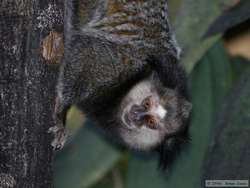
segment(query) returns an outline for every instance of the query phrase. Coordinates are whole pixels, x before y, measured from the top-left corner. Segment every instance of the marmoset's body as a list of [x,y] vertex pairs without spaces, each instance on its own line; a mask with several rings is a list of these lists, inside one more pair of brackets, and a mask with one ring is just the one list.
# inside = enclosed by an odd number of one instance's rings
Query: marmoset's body
[[[178,146],[187,141],[188,133],[189,114],[191,107],[188,98],[185,73],[178,63],[178,49],[171,31],[168,19],[167,0],[68,0],[66,4],[65,29],[65,54],[59,78],[58,91],[58,98],[56,108],[56,119],[58,127],[64,125],[67,109],[73,104],[78,105],[89,117],[105,130],[110,137],[120,143],[130,148],[142,150],[159,150],[164,169],[174,159]],[[54,141],[53,146],[58,147],[60,143]]]

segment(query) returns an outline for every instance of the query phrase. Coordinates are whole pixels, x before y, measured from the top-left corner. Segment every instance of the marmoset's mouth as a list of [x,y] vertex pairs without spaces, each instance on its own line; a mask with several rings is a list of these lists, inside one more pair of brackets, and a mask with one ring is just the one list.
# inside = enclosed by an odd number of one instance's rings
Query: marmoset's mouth
[[130,111],[128,112],[124,112],[124,114],[122,118],[122,122],[126,125],[127,128],[132,129],[136,128],[137,126],[136,127],[135,117],[136,119],[135,115],[130,113]]
[[126,123],[128,126],[132,124],[132,120],[129,114],[130,113],[126,113],[124,117],[124,119]]
[[130,128],[136,128],[134,127],[140,128],[142,126],[143,122],[142,117],[144,117],[140,114],[136,112],[135,112],[130,109],[129,111],[125,113],[124,118],[125,124]]
[[127,112],[126,114],[125,112],[124,119],[125,123],[129,128],[138,127],[135,125],[139,123],[137,121],[136,118],[136,114],[130,113],[132,112]]

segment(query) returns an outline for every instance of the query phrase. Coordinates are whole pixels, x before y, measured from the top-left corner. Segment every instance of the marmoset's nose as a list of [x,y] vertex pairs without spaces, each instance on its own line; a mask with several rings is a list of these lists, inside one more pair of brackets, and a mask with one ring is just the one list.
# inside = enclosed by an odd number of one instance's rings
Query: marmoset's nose
[[140,120],[142,118],[146,111],[144,107],[140,105],[136,105],[136,104],[132,106],[130,112],[131,115],[133,120],[136,121]]
[[145,108],[141,105],[136,105],[136,104],[131,107],[131,112],[136,114],[140,113],[144,113],[145,112]]

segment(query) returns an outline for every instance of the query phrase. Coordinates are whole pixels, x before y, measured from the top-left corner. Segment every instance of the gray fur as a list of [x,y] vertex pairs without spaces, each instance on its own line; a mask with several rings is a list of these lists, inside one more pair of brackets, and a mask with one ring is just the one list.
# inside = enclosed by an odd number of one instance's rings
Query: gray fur
[[[170,145],[178,145],[183,141],[175,140],[179,137],[186,140],[190,111],[190,104],[188,100],[187,81],[185,73],[181,66],[177,63],[179,59],[179,51],[168,20],[167,0],[66,0],[65,23],[65,50],[64,59],[60,70],[59,81],[57,89],[57,101],[55,109],[55,120],[58,128],[55,128],[57,136],[55,140],[62,141],[57,144],[53,141],[53,146],[57,148],[63,146],[64,126],[67,110],[72,104],[76,105],[82,110],[94,121],[113,139],[122,144],[131,148],[144,150],[159,149],[161,158],[165,168],[168,161],[166,155]],[[159,128],[155,130],[145,127],[128,130],[122,118],[126,108],[132,103],[139,103],[148,94],[152,94],[159,104],[152,112],[162,118]],[[156,75],[157,80],[149,75]],[[167,138],[172,137],[170,142]]]
[[[157,56],[169,54],[174,58],[178,59],[178,49],[169,24],[167,6],[166,0],[121,0],[94,0],[96,1],[84,0],[75,1],[73,0],[66,0],[65,51],[65,58],[61,70],[58,87],[58,94],[61,101],[66,104],[72,104],[79,100],[86,98],[91,98],[96,95],[96,91],[103,91],[108,88],[118,85],[139,72],[147,65],[146,58],[151,55]],[[72,88],[75,84],[81,82],[80,92]],[[78,5],[79,9],[75,9],[75,2],[82,3]],[[84,13],[83,17],[78,21],[80,12]],[[119,6],[120,11],[114,10]],[[114,9],[111,13],[109,9]]]

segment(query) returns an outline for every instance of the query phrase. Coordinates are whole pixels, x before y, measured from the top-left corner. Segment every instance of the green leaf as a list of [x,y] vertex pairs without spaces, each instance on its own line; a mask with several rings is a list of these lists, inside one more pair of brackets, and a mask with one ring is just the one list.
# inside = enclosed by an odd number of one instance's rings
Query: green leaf
[[191,145],[189,150],[182,154],[173,168],[172,177],[168,179],[166,187],[182,188],[184,184],[186,188],[200,187],[202,175],[201,173],[203,162],[209,142],[211,130],[214,124],[214,118],[217,111],[218,107],[231,86],[232,80],[232,72],[230,62],[221,43],[216,43],[195,67],[191,75],[193,111],[191,130],[190,129],[192,140]]
[[127,152],[123,154],[123,155],[119,161],[103,178],[94,185],[89,188],[113,188],[111,187],[118,188],[122,188],[124,187],[124,183],[125,177],[127,173],[128,159],[129,156]]
[[220,114],[218,114],[216,126],[213,132],[213,136],[211,144],[209,148],[204,167],[204,179],[249,179],[250,175],[250,149],[249,145],[250,141],[250,77],[250,65],[249,67],[241,77],[239,81],[235,83],[233,88],[222,109]]
[[207,37],[220,33],[224,32],[227,30],[232,28],[233,27],[237,26],[250,18],[250,1],[240,1],[239,3],[227,10],[222,13],[211,25],[205,35]]
[[57,155],[55,163],[55,187],[58,188],[83,188],[88,187],[103,177],[105,173],[109,171],[120,158],[121,153],[104,140],[100,135],[96,134],[94,129],[94,125],[89,122],[88,121],[83,128],[79,130],[77,134],[69,144]]
[[203,42],[202,38],[209,26],[222,11],[224,8],[223,3],[229,3],[233,0],[212,0],[208,1],[200,0],[183,0],[180,12],[177,16],[175,24],[177,39],[184,52],[184,56],[182,62],[186,67],[188,71],[191,71],[195,63],[197,63],[208,49],[218,40],[218,37],[214,37],[204,41]]
[[169,9],[168,7],[169,14],[171,21],[172,22],[173,22],[178,14],[179,9],[182,2],[182,0],[169,0],[168,3]]
[[132,155],[130,160],[129,161],[128,173],[127,178],[127,184],[126,188],[165,188],[166,186],[166,178],[162,172],[157,168],[158,165],[157,160],[157,156],[151,155],[153,156],[149,156],[143,157],[145,156],[140,157],[136,155]]
[[233,76],[233,80],[236,81],[237,81],[244,72],[244,71],[248,69],[250,65],[249,60],[245,59],[246,58],[237,57],[232,59]]

